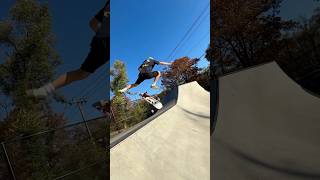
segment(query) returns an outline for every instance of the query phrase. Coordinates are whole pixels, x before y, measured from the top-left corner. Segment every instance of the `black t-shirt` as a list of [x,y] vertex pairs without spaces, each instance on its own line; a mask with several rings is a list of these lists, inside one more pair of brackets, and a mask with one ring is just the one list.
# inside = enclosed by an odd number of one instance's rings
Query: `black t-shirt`
[[105,38],[110,36],[110,17],[111,16],[107,15],[107,6],[106,4],[104,8],[103,8],[94,16],[96,20],[98,20],[101,24],[101,25],[97,33],[96,32],[96,37],[101,38]]
[[148,59],[144,61],[143,64],[142,63],[139,67],[139,71],[142,73],[148,73],[152,72],[153,69],[156,64],[159,65],[160,63],[161,62],[152,59]]

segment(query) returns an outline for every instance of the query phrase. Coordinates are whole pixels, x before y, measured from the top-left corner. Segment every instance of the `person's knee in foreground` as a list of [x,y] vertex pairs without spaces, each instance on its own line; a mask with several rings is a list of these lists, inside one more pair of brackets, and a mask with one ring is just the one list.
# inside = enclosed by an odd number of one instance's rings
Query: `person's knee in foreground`
[[121,93],[128,91],[128,90],[137,86],[142,82],[147,79],[151,79],[154,78],[154,80],[152,84],[151,83],[151,88],[155,89],[159,89],[159,88],[156,84],[161,76],[161,75],[160,71],[152,71],[155,65],[169,65],[173,64],[171,63],[160,61],[155,60],[151,57],[150,57],[144,61],[143,64],[140,65],[138,69],[139,70],[139,74],[137,79],[135,83],[133,84],[131,84],[124,88],[118,91]]
[[90,45],[91,47],[90,51],[85,60],[79,69],[68,72],[59,76],[56,80],[41,87],[36,89],[27,90],[27,95],[37,97],[43,97],[47,96],[52,93],[56,90],[67,85],[72,83],[76,81],[82,80],[86,78],[93,73],[100,67],[108,61],[110,52],[109,44],[110,36],[109,34],[110,30],[109,24],[110,20],[110,7],[108,2],[91,20],[90,23],[90,28],[96,33],[92,40]]

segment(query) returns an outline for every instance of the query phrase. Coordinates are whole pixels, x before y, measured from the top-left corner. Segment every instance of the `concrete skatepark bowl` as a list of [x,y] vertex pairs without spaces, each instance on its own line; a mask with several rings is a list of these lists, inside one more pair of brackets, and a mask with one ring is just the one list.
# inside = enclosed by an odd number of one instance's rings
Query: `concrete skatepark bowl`
[[320,180],[320,98],[309,93],[302,88],[285,74],[275,61],[267,64],[244,70],[221,77],[218,81],[218,104],[216,124],[214,132],[211,138],[211,167],[212,179],[217,180],[314,180]]
[[148,123],[142,122],[137,128],[128,134],[123,134],[116,138],[111,140],[110,159],[110,176],[112,180],[164,180],[195,180],[197,179],[206,180],[210,179],[210,93],[206,91],[196,82],[192,82],[178,87],[177,98],[176,102],[164,111],[151,119],[145,121]]

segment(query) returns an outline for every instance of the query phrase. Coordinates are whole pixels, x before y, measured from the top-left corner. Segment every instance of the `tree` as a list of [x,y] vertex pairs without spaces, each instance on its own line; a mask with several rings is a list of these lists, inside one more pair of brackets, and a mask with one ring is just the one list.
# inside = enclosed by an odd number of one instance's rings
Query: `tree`
[[119,90],[126,86],[129,81],[126,72],[126,68],[124,63],[120,60],[116,60],[114,63],[113,68],[111,68],[111,70],[110,74],[112,78],[111,83],[111,88],[110,86],[111,91],[115,94],[118,94],[118,90]]
[[288,32],[284,35],[283,44],[284,48],[282,49],[278,63],[287,74],[305,88],[315,93],[320,93],[320,33],[319,35],[320,27],[320,8],[316,8],[313,15],[310,19],[302,19],[302,21],[296,23],[298,24],[294,30],[295,31]]
[[200,69],[196,66],[199,60],[200,59],[191,59],[188,57],[182,57],[182,58],[175,60],[172,65],[170,69],[166,70],[163,74],[162,84],[166,89],[170,89],[179,85],[196,80],[196,78]]
[[235,67],[240,66],[247,67],[265,62],[272,61],[277,59],[282,46],[281,41],[282,33],[280,32],[293,28],[295,23],[291,21],[284,21],[278,16],[280,4],[283,0],[268,0],[264,1],[248,0],[217,0],[216,24],[213,30],[214,45],[211,45],[211,49],[207,56],[211,61],[216,63],[218,67],[226,67],[230,64]]
[[[0,45],[4,47],[1,56],[5,58],[0,65],[0,90],[4,96],[9,97],[13,104],[8,116],[2,121],[0,136],[2,141],[18,136],[31,134],[47,128],[47,123],[45,122],[50,111],[47,101],[34,101],[25,96],[25,91],[31,87],[39,86],[52,79],[55,66],[59,64],[59,58],[53,48],[54,43],[51,31],[51,18],[46,4],[40,4],[33,0],[18,0],[11,10],[10,15],[6,20],[0,23]],[[41,168],[41,165],[34,163],[24,163],[27,158],[31,158],[28,162],[39,162],[46,157],[46,146],[42,146],[40,142],[34,141],[19,144],[11,147],[17,147],[17,149],[13,148],[18,159],[21,159],[16,164],[17,167],[28,167],[24,172],[34,172]],[[28,157],[21,152],[28,149]]]
[[210,71],[208,66],[207,68],[203,69],[199,74],[197,78],[197,81],[199,85],[205,89],[205,90],[210,91]]
[[[117,92],[121,89],[126,86],[129,80],[127,76],[125,64],[121,60],[116,60],[110,73],[112,77],[111,84],[111,91],[116,95],[111,98],[111,105],[112,111],[114,118],[113,124],[110,126],[117,127],[113,130],[121,130],[126,129],[140,122],[146,118],[148,114],[148,110],[150,109],[150,105],[144,101],[140,101],[132,102],[130,98],[125,95]],[[114,132],[109,132],[112,133]]]
[[122,61],[118,60],[117,59],[114,63],[110,73],[111,77],[112,77],[110,89],[115,95],[111,100],[111,107],[113,111],[113,113],[115,117],[115,122],[113,123],[119,123],[123,124],[124,128],[128,128],[128,124],[124,121],[127,117],[127,111],[128,107],[129,99],[127,98],[122,94],[117,91],[119,90],[126,86],[129,81],[126,73],[126,69],[125,65]]
[[139,100],[132,104],[132,105],[129,110],[129,113],[132,114],[132,119],[131,117],[130,122],[128,122],[130,126],[136,125],[138,123],[146,119],[150,114],[149,112],[151,111],[151,105],[143,100]]
[[[4,143],[11,161],[14,168],[17,179],[53,179],[62,173],[70,172],[78,167],[82,167],[105,156],[105,151],[93,144],[91,140],[82,128],[78,127],[71,130],[62,129],[45,133],[33,134],[43,130],[53,129],[65,125],[66,119],[52,111],[48,100],[38,100],[27,97],[25,93],[27,89],[38,87],[52,80],[55,69],[61,62],[59,57],[54,48],[54,39],[51,30],[51,18],[47,4],[42,4],[35,0],[17,0],[13,7],[11,8],[9,17],[4,21],[0,22],[0,41],[1,51],[0,57],[5,57],[0,63],[0,94],[9,99],[11,106],[5,105],[6,116],[0,122],[0,141]],[[97,173],[93,171],[87,175],[95,178]]]

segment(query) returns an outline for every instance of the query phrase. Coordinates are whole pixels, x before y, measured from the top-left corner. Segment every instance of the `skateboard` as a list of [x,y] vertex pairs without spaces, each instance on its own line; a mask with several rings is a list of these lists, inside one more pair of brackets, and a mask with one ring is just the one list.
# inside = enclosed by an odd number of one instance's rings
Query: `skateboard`
[[143,100],[147,102],[153,106],[157,109],[159,110],[160,109],[163,107],[162,103],[160,102],[160,98],[155,97],[147,94],[147,92],[143,93],[137,92],[131,92],[127,91],[126,93],[130,95],[139,95]]
[[159,110],[160,109],[163,107],[162,103],[160,102],[160,98],[156,98],[147,94],[147,92],[143,93],[144,94],[140,93],[139,94],[142,98],[144,100],[155,107],[155,108]]

